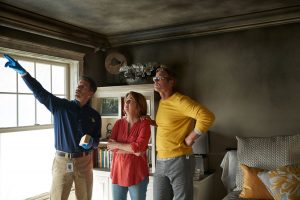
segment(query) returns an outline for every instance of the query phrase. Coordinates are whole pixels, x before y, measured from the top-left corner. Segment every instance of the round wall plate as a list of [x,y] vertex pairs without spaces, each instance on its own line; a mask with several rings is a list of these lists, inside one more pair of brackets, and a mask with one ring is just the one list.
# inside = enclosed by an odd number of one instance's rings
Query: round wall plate
[[119,74],[119,70],[123,65],[127,65],[127,61],[126,57],[122,54],[118,52],[113,52],[109,54],[108,54],[106,58],[105,59],[105,66],[107,71],[112,74]]

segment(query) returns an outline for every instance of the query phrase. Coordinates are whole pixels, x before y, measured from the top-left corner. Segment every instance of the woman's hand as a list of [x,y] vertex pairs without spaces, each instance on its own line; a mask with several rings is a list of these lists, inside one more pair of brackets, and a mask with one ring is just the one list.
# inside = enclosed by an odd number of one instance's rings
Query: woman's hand
[[118,142],[114,141],[116,140],[110,139],[108,140],[107,149],[110,150],[118,150]]
[[107,149],[111,151],[114,150],[118,150],[118,153],[125,154],[134,154],[136,156],[143,156],[147,153],[145,152],[133,152],[130,146],[130,144],[125,144],[119,143],[112,139],[110,139],[108,140]]
[[134,156],[143,156],[147,153],[145,152],[137,152],[132,154],[136,155]]

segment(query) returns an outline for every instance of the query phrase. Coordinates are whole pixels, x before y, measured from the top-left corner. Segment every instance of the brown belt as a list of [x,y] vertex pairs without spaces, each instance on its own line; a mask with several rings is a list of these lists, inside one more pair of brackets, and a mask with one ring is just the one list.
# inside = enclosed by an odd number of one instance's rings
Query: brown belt
[[56,151],[56,155],[67,158],[77,158],[89,155],[91,152],[92,151],[87,152],[71,153],[64,152],[60,151]]

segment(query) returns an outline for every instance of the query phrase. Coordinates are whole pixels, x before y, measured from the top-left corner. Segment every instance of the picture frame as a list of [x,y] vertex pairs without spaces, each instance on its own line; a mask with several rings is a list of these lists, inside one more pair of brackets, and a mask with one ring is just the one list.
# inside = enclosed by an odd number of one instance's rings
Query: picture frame
[[105,98],[100,98],[100,114],[103,116],[118,116],[119,109],[118,104],[119,104],[118,99],[117,97],[109,97]]

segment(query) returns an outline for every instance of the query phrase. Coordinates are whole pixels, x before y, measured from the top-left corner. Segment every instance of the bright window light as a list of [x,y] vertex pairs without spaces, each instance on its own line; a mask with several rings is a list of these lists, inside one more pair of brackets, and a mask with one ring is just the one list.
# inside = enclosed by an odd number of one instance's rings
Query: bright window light
[[54,134],[53,129],[46,129],[42,130],[18,132],[0,133],[0,199],[7,200],[16,200],[25,199],[46,192],[50,192],[52,177],[51,171],[53,159],[55,154],[54,143]]

